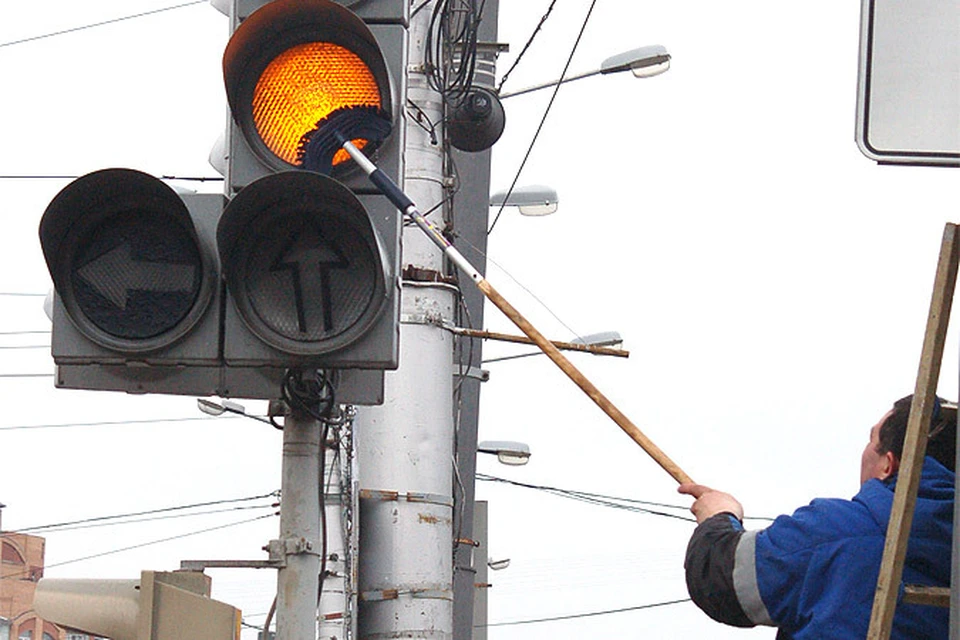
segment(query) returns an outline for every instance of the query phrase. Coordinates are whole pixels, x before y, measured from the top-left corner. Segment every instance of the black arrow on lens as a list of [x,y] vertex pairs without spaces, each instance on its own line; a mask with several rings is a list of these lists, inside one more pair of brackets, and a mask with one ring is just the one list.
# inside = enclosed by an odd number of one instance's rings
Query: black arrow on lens
[[319,230],[304,230],[291,236],[290,240],[270,267],[271,272],[285,271],[289,274],[294,292],[299,332],[307,333],[305,301],[307,295],[303,288],[316,280],[309,272],[316,268],[319,273],[319,297],[322,302],[324,330],[328,332],[334,328],[331,297],[330,272],[334,269],[344,269],[349,267],[349,262],[335,245],[327,241]]
[[129,243],[124,243],[96,258],[77,270],[79,277],[98,293],[121,309],[125,309],[131,291],[140,291],[166,293],[191,291],[195,285],[196,266],[187,264],[145,261],[134,258],[132,249]]

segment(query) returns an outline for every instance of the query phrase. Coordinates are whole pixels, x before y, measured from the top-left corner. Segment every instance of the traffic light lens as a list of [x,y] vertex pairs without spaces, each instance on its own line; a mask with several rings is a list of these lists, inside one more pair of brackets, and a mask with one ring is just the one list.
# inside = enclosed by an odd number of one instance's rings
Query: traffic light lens
[[79,239],[70,275],[74,300],[85,317],[103,332],[116,338],[131,340],[144,340],[156,337],[175,328],[189,315],[200,295],[203,274],[202,259],[195,240],[189,231],[165,217],[145,216],[141,211],[127,211],[108,218],[87,230],[86,237]]
[[[327,42],[311,42],[290,48],[272,60],[261,75],[255,87],[252,104],[253,120],[259,135],[267,147],[280,159],[292,165],[299,165],[298,150],[305,135],[314,130],[319,122],[335,111],[344,107],[367,106],[381,107],[380,88],[371,70],[358,55],[342,46]],[[334,165],[350,158],[344,151],[334,157]],[[366,140],[355,140],[354,144],[361,148],[366,144]]]
[[[387,286],[392,276],[387,271],[382,244],[364,205],[350,190],[332,178],[310,171],[290,171],[269,175],[243,188],[230,202],[217,224],[217,246],[228,292],[239,318],[250,332],[266,344],[293,357],[316,358],[354,344],[380,318],[390,291]],[[231,343],[225,343],[226,359],[231,359]]]
[[243,277],[250,308],[264,325],[282,339],[304,343],[316,343],[334,339],[345,331],[354,329],[377,300],[378,261],[356,226],[347,218],[330,211],[320,214],[305,212],[263,217],[249,230],[256,239],[246,263]]

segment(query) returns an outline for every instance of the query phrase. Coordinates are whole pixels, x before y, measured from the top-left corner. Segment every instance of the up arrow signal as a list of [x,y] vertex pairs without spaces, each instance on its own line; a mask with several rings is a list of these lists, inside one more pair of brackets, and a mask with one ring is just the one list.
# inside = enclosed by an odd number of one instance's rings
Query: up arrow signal
[[325,331],[331,331],[334,327],[332,308],[333,304],[330,283],[330,272],[334,269],[345,269],[351,265],[338,246],[326,240],[320,230],[304,229],[287,249],[281,252],[270,268],[271,272],[285,271],[289,273],[295,301],[299,332],[304,333],[308,331],[306,301],[319,301],[322,305],[323,327]]
[[194,265],[138,260],[133,257],[130,243],[124,243],[86,264],[77,271],[79,277],[100,294],[121,309],[126,309],[129,293],[135,291],[166,293],[175,292],[189,292],[194,288],[196,269]]

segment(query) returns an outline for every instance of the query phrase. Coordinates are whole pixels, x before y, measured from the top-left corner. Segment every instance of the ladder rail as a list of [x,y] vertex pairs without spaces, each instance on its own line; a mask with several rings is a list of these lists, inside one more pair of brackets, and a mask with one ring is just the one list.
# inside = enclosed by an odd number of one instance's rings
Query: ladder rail
[[[944,229],[914,395],[909,416],[901,461],[878,579],[867,640],[889,640],[895,611],[909,536],[927,442],[927,428],[932,414],[960,258],[958,230],[956,225],[948,223]],[[954,528],[954,548],[957,544],[956,532]]]

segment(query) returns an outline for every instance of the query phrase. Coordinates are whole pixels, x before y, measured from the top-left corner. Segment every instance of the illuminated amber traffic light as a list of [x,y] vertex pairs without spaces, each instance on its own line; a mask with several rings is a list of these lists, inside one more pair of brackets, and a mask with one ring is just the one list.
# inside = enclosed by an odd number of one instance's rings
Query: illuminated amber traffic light
[[[379,86],[368,65],[356,54],[343,46],[328,42],[311,42],[290,48],[272,60],[263,72],[255,87],[252,104],[252,115],[257,132],[264,143],[278,158],[294,165],[300,165],[300,152],[309,133],[334,111],[346,107],[365,106],[382,107]],[[349,158],[344,151],[334,161],[335,165]],[[366,140],[358,140],[354,143],[361,148],[366,144]]]
[[[355,14],[336,3],[322,0],[275,0],[257,10],[241,23],[230,40],[224,54],[224,79],[232,114],[249,147],[273,171],[300,168],[302,151],[312,134],[333,111],[347,107],[375,107],[388,114],[392,112],[393,99],[384,57],[372,32]],[[349,160],[345,152],[333,159],[335,166]],[[367,140],[356,140],[357,147],[367,146]]]

